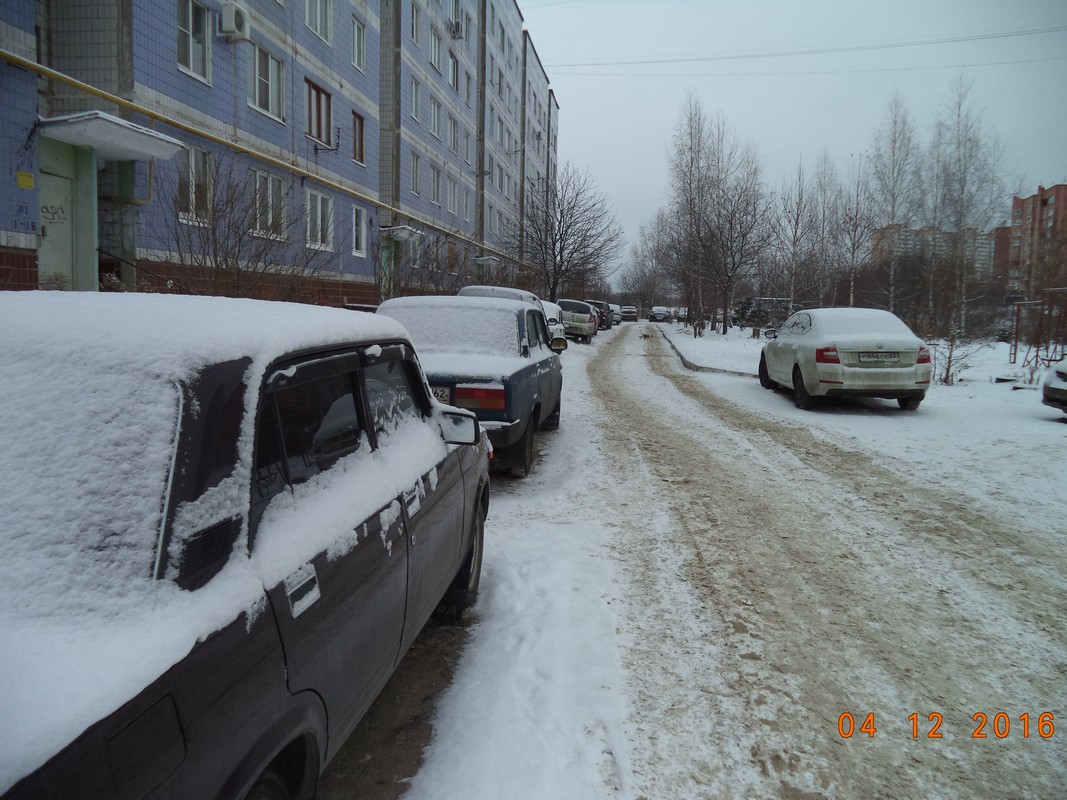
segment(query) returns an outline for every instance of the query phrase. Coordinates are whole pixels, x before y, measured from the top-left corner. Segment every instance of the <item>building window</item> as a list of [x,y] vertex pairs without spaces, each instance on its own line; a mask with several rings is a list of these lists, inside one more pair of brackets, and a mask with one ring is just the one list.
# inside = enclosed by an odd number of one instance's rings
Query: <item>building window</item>
[[353,160],[361,164],[365,163],[364,140],[364,132],[365,124],[364,117],[353,111]]
[[331,145],[331,97],[329,93],[309,80],[305,79],[307,90],[307,123],[306,134],[311,137],[327,145]]
[[411,8],[411,27],[410,31],[411,37],[416,46],[420,46],[421,12],[419,6],[413,2]]
[[471,143],[472,141],[470,131],[464,131],[464,158],[467,163],[471,163]]
[[204,222],[210,219],[210,192],[211,188],[210,171],[210,156],[206,151],[195,149],[183,149],[178,158],[178,207],[180,219],[187,222]]
[[254,74],[253,105],[260,110],[276,118],[281,119],[283,104],[283,89],[284,73],[281,61],[257,45],[254,49]]
[[432,134],[440,139],[440,125],[441,107],[436,98],[430,97],[430,129]]
[[305,0],[305,24],[322,39],[329,42],[330,38],[330,24],[331,0]]
[[421,87],[417,80],[412,79],[411,86],[411,116],[414,120],[419,121],[420,117],[419,117],[421,93]]
[[366,39],[365,24],[353,17],[353,45],[352,62],[355,67],[361,71],[365,71],[365,62],[366,56],[365,49]]
[[473,77],[470,72],[466,72],[465,100],[468,107],[472,106],[473,86]]
[[448,180],[448,201],[447,210],[452,214],[456,214],[458,206],[458,201],[459,187],[457,183],[454,179],[450,178]]
[[306,214],[307,221],[306,234],[306,243],[308,247],[325,250],[332,250],[333,244],[333,205],[330,197],[309,189],[307,193]]
[[258,234],[279,237],[284,235],[285,224],[284,203],[284,185],[281,177],[257,170],[253,172],[255,201],[253,224],[253,231]]
[[352,255],[365,257],[366,253],[366,231],[367,223],[365,211],[357,206],[353,206],[352,211]]
[[416,153],[412,151],[411,158],[411,192],[416,195],[418,195],[420,190],[420,165],[421,161],[420,156]]
[[431,202],[440,206],[441,200],[441,171],[435,166],[431,166]]
[[459,84],[459,63],[454,53],[450,52],[449,55],[449,82],[452,88],[458,92]]
[[454,117],[450,116],[449,119],[449,146],[452,151],[453,152],[458,154],[459,148],[459,123]]
[[442,40],[440,34],[435,30],[431,30],[430,47],[430,63],[440,72],[442,68],[441,56],[442,44]]
[[208,27],[209,13],[205,7],[191,0],[178,0],[177,7],[178,32],[177,43],[177,62],[181,68],[205,80],[208,80],[209,46]]

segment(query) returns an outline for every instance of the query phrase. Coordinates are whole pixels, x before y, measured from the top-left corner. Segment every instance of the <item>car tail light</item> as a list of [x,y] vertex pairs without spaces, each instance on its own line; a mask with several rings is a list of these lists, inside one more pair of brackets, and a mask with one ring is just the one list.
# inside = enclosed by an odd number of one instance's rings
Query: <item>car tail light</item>
[[458,386],[455,391],[454,406],[475,410],[486,410],[503,411],[505,407],[505,392],[503,387],[493,387],[487,388]]
[[921,364],[927,364],[931,363],[931,354],[929,350],[925,345],[920,345],[919,351],[916,363]]
[[836,345],[824,348],[816,348],[815,361],[819,363],[841,364]]

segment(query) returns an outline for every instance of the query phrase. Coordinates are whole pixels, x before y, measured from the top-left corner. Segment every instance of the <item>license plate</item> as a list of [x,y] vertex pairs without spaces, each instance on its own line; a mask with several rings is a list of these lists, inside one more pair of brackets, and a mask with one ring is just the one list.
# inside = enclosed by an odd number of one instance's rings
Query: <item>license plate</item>
[[859,355],[859,361],[862,363],[897,363],[899,360],[899,353],[895,352],[861,352]]
[[431,387],[432,394],[437,401],[446,404],[451,404],[451,390],[447,387]]

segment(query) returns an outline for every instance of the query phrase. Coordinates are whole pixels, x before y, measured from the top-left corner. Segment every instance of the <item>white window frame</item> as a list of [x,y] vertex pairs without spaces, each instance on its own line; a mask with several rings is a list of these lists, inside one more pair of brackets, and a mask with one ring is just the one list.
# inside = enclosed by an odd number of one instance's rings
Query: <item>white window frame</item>
[[431,193],[430,202],[439,206],[441,205],[441,170],[436,166],[431,165]]
[[430,62],[439,73],[442,72],[442,38],[439,32],[435,29],[431,29],[430,34],[430,49],[429,54]]
[[[206,83],[210,83],[211,47],[211,13],[205,6],[195,0],[178,0],[177,33],[178,51],[176,55],[177,64],[181,71]],[[182,28],[181,13],[185,11],[187,28]],[[197,50],[197,32],[202,36]]]
[[330,196],[309,188],[306,193],[305,210],[306,219],[305,234],[305,243],[307,248],[325,251],[332,251],[334,239],[333,208],[333,200]]
[[282,240],[284,239],[285,217],[285,188],[283,179],[279,176],[262,170],[251,170],[253,178],[253,206],[252,234]]
[[367,214],[360,206],[352,205],[352,247],[351,251],[352,255],[360,257],[366,257],[367,251]]
[[449,51],[449,84],[458,94],[459,84],[459,62],[453,51]]
[[418,153],[411,151],[411,184],[410,188],[412,193],[417,196],[420,195],[420,170],[421,158]]
[[430,131],[436,138],[440,139],[441,109],[441,104],[435,97],[430,96]]
[[410,32],[411,38],[417,47],[421,47],[421,43],[420,39],[421,33],[421,10],[418,4],[413,2],[411,8],[411,19]]
[[420,121],[419,115],[421,95],[421,87],[417,79],[412,78],[411,83],[411,95],[412,99],[411,106],[411,118],[416,121]]
[[366,52],[366,26],[362,21],[353,16],[353,44],[352,63],[360,72],[365,72]]
[[454,178],[449,177],[447,189],[447,211],[453,215],[457,214],[459,186],[457,182]]
[[[182,152],[184,157],[178,161],[178,203],[179,219],[183,222],[196,225],[208,224],[211,217],[211,155],[206,151],[194,148],[185,148]],[[185,187],[183,196],[183,183]]]
[[453,116],[449,114],[449,147],[451,151],[458,154],[459,150],[459,121]]
[[[251,72],[250,105],[256,110],[278,120],[283,122],[284,96],[284,67],[283,62],[268,51],[257,44],[252,50],[253,63]],[[265,86],[267,94],[267,104],[265,108],[261,103],[260,90]],[[262,62],[264,55],[267,60],[267,75],[262,74]]]
[[325,42],[330,43],[331,28],[332,0],[305,0],[305,25]]

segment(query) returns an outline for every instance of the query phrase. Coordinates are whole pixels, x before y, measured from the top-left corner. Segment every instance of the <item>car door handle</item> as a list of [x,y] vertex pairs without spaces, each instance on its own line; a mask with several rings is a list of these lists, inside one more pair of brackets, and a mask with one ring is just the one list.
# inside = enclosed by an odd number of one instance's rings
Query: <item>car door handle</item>
[[302,614],[321,597],[315,567],[311,563],[305,564],[285,579],[285,589],[292,615],[294,619]]

